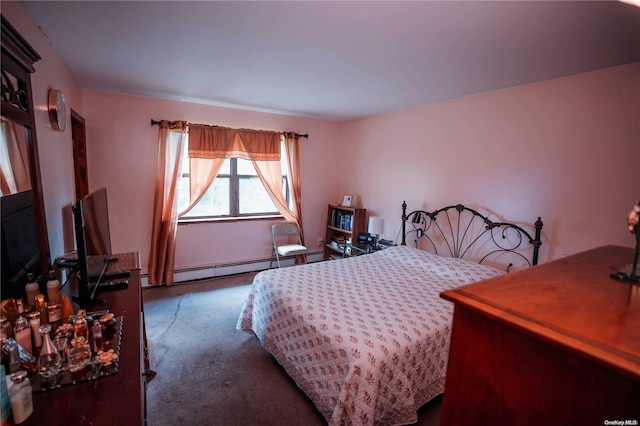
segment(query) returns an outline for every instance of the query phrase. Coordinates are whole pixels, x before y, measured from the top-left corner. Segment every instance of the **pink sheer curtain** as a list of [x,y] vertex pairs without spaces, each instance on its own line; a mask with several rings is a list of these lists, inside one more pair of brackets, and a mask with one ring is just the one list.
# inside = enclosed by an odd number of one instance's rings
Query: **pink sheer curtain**
[[299,156],[299,136],[295,133],[288,132],[283,134],[284,142],[286,153],[288,176],[288,183],[290,192],[291,204],[291,212],[299,226],[302,240],[304,245],[304,237],[302,229],[301,189],[301,178]]
[[177,227],[177,196],[176,189],[180,178],[182,152],[186,138],[186,123],[182,121],[172,122],[162,120],[159,125],[158,152],[153,220],[151,248],[149,259],[149,272],[148,279],[150,285],[170,285],[174,284],[173,275],[175,252],[175,243]]
[[217,155],[218,149],[228,150],[233,149],[234,144],[235,132],[231,129],[221,127],[198,124],[190,124],[188,132],[189,136],[188,148],[190,185],[190,202],[186,209],[178,213],[178,216],[182,216],[188,212],[198,203],[217,175],[227,157]]
[[300,199],[300,180],[298,150],[298,136],[292,133],[285,134],[285,144],[288,153],[287,157],[289,172],[290,193],[292,197],[292,209],[288,205],[282,190],[283,183],[280,163],[281,159],[280,146],[281,136],[279,132],[243,129],[232,129],[224,127],[190,124],[189,137],[189,154],[191,167],[198,160],[199,171],[190,170],[191,180],[191,205],[189,209],[199,200],[215,178],[224,158],[240,158],[251,160],[260,179],[279,212],[288,220],[296,222],[302,234]]
[[[183,212],[177,213],[177,202],[176,189],[180,176],[182,152],[187,134],[186,122],[175,122],[161,121],[159,135],[158,161],[151,250],[149,265],[149,285],[173,284],[173,271],[175,255],[175,240],[177,228],[177,217],[186,213],[198,202],[214,180],[226,158],[242,158],[252,161],[259,177],[278,210],[286,219],[297,223],[303,239],[301,215],[301,200],[298,143],[298,136],[290,133],[283,135],[287,152],[288,172],[292,208],[290,209],[282,192],[281,153],[280,154],[281,136],[279,132],[229,128],[196,124],[188,124],[190,175],[190,204]],[[299,256],[295,262],[300,263],[304,261],[304,256]]]

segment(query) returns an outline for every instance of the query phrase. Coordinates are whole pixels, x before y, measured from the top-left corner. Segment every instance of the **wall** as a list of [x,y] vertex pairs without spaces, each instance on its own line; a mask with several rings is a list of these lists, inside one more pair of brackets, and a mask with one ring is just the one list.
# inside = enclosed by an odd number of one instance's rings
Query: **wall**
[[395,239],[400,228],[401,201],[407,200],[409,210],[441,208],[447,205],[461,203],[490,212],[492,217],[522,223],[533,223],[539,215],[545,224],[540,260],[545,261],[604,244],[634,246],[634,240],[626,229],[625,219],[634,202],[640,198],[640,63],[626,65],[413,108],[346,123],[343,129],[344,145],[350,149],[347,155],[355,158],[349,180],[345,180],[341,191],[359,195],[369,212],[386,217],[385,237]]
[[[329,154],[340,147],[340,123],[314,120],[281,115],[224,108],[191,103],[87,90],[84,95],[90,191],[105,186],[108,192],[113,251],[140,251],[144,272],[147,267],[151,235],[154,185],[156,171],[158,126],[150,126],[150,119],[167,119],[240,128],[295,131],[309,134],[309,139],[300,139],[300,155],[303,195],[302,204],[303,226],[307,243],[314,250],[318,240],[324,236],[324,224],[326,220],[326,204],[339,198],[338,179],[327,171],[340,168],[340,161]],[[179,225],[178,230],[175,266],[180,269],[271,257],[270,225],[274,220],[245,221]]]
[[[302,140],[301,157],[303,176],[303,218],[308,243],[313,246],[323,235],[327,203],[339,201],[343,194],[354,194],[356,204],[387,218],[384,238],[396,239],[400,224],[400,204],[406,199],[410,209],[430,209],[461,202],[518,223],[531,223],[540,215],[545,223],[542,262],[602,244],[633,245],[623,220],[639,194],[640,170],[636,164],[640,154],[640,63],[632,64],[418,107],[342,124],[174,101],[90,91],[84,92],[19,2],[2,2],[2,12],[42,57],[33,76],[39,149],[52,257],[62,255],[70,243],[68,207],[74,200],[71,131],[53,132],[46,109],[48,89],[63,89],[69,106],[85,117],[87,124],[90,188],[108,187],[114,251],[139,250],[146,270],[150,239],[153,181],[155,170],[157,128],[149,126],[149,119],[176,119],[229,126],[310,132],[310,140]],[[176,267],[183,268],[269,256],[268,222],[258,221],[209,225],[195,224],[179,227]]]
[[[65,253],[65,240],[69,240],[69,232],[72,232],[68,218],[70,205],[75,201],[72,144],[70,126],[70,107],[82,115],[82,90],[64,62],[62,62],[44,35],[26,11],[20,2],[2,1],[2,14],[21,34],[41,56],[41,60],[35,63],[35,72],[32,76],[32,85],[40,165],[50,249],[52,260]],[[65,132],[57,132],[52,129],[48,114],[48,92],[52,87],[63,91],[67,106],[67,125]]]

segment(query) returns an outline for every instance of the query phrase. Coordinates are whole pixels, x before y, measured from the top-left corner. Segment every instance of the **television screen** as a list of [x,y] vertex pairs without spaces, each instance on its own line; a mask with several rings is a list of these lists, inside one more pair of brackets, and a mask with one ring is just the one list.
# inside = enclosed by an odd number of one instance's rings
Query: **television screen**
[[102,256],[111,254],[111,247],[107,201],[106,188],[102,188],[82,198],[82,216],[84,224],[86,256]]
[[102,279],[108,263],[111,259],[111,246],[106,188],[100,188],[77,201],[73,208],[76,245],[78,256],[78,295],[77,299],[80,303],[92,301],[96,288]]

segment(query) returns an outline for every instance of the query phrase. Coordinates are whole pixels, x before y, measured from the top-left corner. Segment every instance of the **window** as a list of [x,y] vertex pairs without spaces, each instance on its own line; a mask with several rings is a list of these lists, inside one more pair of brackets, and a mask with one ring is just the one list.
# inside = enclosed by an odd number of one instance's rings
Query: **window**
[[[188,213],[179,218],[183,220],[209,218],[238,217],[253,217],[280,214],[263,186],[251,161],[238,158],[230,158],[225,160],[213,183],[200,200]],[[189,164],[187,143],[183,154],[181,179],[178,188],[178,211],[182,211],[189,205]],[[285,150],[283,145],[281,150],[282,154],[281,164],[283,179],[283,194],[289,203],[289,193],[287,179]]]

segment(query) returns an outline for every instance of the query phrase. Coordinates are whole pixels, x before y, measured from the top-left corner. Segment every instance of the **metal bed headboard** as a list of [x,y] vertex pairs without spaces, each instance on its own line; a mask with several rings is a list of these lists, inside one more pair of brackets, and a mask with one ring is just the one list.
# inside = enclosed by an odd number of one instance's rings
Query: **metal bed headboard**
[[[478,258],[477,262],[481,263],[489,258],[493,259],[501,255],[513,255],[522,259],[529,267],[538,264],[539,249],[541,245],[541,232],[543,225],[540,216],[535,223],[535,237],[531,236],[526,230],[515,224],[492,221],[477,211],[461,204],[449,206],[430,212],[419,210],[406,214],[407,205],[403,200],[402,209],[402,245],[406,245],[407,236],[415,233],[415,244],[417,248],[420,241],[423,237],[438,255],[438,248],[448,251],[450,256],[458,258],[473,254]],[[524,242],[530,243],[534,249],[530,259],[520,251],[527,251]],[[513,262],[508,262],[507,271],[513,266]],[[407,232],[407,223],[411,228]]]

